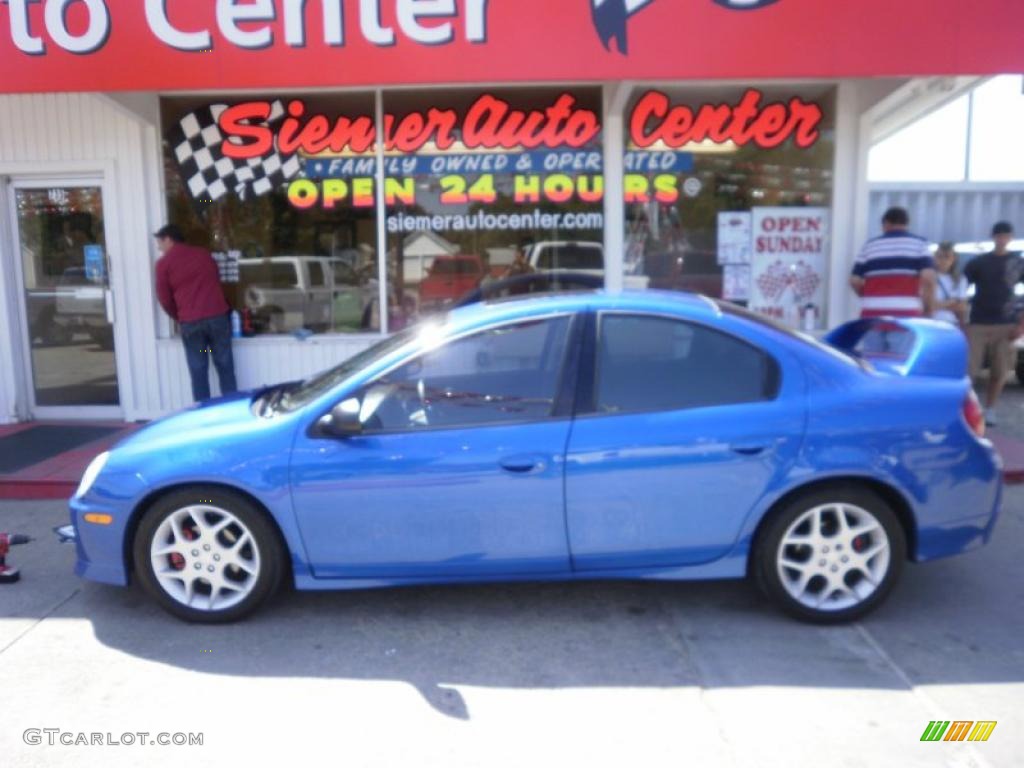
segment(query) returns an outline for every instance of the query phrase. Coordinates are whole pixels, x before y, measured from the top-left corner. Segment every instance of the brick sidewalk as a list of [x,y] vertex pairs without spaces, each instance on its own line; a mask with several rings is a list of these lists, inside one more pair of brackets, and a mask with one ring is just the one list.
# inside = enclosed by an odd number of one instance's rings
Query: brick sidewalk
[[[104,451],[126,435],[139,428],[142,425],[119,422],[88,422],[89,425],[118,427],[119,431],[10,474],[0,473],[0,499],[68,499],[74,492],[85,469],[92,458]],[[46,425],[68,426],[86,424],[85,422],[65,421],[44,421],[0,426],[0,437],[5,437],[35,426]]]

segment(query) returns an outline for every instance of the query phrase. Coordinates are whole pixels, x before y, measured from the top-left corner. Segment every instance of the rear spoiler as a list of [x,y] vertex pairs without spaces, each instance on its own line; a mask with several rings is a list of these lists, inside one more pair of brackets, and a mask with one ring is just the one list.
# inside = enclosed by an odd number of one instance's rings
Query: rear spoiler
[[841,325],[829,333],[823,341],[852,356],[869,361],[878,370],[900,376],[922,376],[961,379],[967,375],[967,343],[963,333],[952,324],[921,318],[901,318],[880,317],[855,320]]

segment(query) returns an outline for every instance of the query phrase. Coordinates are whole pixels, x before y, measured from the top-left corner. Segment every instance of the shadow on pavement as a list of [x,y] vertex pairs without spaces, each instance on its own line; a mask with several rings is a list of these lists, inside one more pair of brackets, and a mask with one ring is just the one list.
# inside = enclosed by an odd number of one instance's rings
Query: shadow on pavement
[[[0,653],[28,628],[2,619],[86,619],[101,644],[132,656],[203,673],[260,677],[334,678],[401,681],[415,687],[433,708],[451,717],[468,719],[471,714],[455,686],[539,688],[815,686],[837,688],[907,688],[906,679],[894,670],[890,659],[916,684],[1024,682],[1024,563],[1018,554],[1024,531],[1020,513],[1003,514],[990,547],[958,558],[907,568],[890,600],[860,626],[816,627],[782,617],[746,582],[597,582],[401,588],[368,591],[297,593],[288,589],[249,621],[227,626],[187,625],[161,612],[138,588],[120,589],[80,581],[71,574],[73,548],[55,543],[48,528],[64,519],[60,503],[6,505],[0,528],[19,526],[40,539],[13,551],[12,562],[24,570],[22,583],[0,588]],[[1024,490],[1011,492],[1014,506],[1024,507]]]

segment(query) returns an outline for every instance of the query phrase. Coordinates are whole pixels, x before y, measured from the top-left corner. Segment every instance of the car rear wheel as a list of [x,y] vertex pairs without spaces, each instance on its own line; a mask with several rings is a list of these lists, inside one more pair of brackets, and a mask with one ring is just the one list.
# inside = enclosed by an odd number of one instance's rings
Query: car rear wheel
[[868,489],[847,487],[824,490],[805,495],[789,503],[776,514],[759,537],[755,554],[757,579],[768,595],[784,610],[801,619],[818,623],[836,623],[853,620],[867,614],[885,599],[901,573],[906,550],[905,535],[896,515],[886,502]]
[[145,514],[136,533],[133,550],[135,567],[140,582],[165,610],[187,621],[213,623],[234,621],[252,612],[278,588],[284,568],[284,553],[276,532],[261,511],[244,496],[222,489],[197,486],[170,494],[158,500]]

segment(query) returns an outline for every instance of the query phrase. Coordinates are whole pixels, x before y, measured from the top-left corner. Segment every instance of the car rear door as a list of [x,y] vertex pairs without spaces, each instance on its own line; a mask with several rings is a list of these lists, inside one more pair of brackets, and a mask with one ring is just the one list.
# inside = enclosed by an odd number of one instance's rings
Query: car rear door
[[581,376],[593,385],[585,392],[570,437],[566,469],[566,513],[573,567],[579,571],[673,566],[707,562],[723,556],[735,543],[745,519],[761,498],[789,471],[799,452],[805,425],[804,375],[784,351],[773,355],[744,339],[703,324],[672,317],[604,311],[592,320],[592,350],[584,353]]
[[313,428],[297,435],[290,477],[293,502],[309,560],[317,577],[367,579],[461,577],[568,573],[569,557],[564,518],[564,455],[570,427],[578,343],[573,314],[560,314],[487,328],[447,343],[410,360],[339,399],[357,398],[364,433],[343,439],[322,436]]

